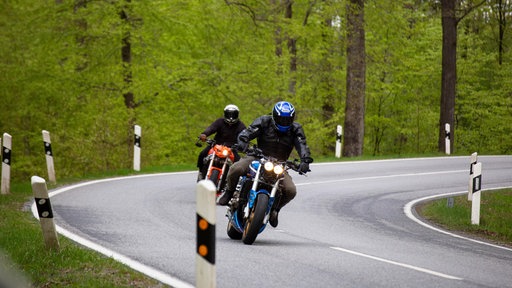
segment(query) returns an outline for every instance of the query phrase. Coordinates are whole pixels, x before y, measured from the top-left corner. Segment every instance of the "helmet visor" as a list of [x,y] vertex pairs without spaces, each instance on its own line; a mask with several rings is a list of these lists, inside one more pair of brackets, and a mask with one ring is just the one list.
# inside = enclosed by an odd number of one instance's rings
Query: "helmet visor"
[[225,120],[226,120],[231,123],[232,122],[236,122],[238,119],[239,115],[239,111],[235,110],[228,110],[224,111],[224,116]]
[[275,115],[274,118],[275,123],[280,126],[287,127],[291,126],[294,120],[294,117],[288,116],[281,116]]

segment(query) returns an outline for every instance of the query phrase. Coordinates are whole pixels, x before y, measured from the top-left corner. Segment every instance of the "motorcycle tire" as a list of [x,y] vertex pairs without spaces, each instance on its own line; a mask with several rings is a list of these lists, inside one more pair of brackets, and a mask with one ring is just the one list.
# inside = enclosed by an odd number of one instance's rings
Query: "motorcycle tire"
[[218,180],[220,171],[215,169],[214,168],[211,172],[211,175],[210,175],[208,180],[212,181],[214,184],[216,188],[218,184]]
[[250,245],[254,243],[263,223],[268,205],[269,197],[265,194],[261,193],[257,195],[255,204],[245,224],[244,231],[242,236],[242,240],[244,244]]
[[227,229],[227,233],[230,238],[235,240],[239,240],[243,238],[242,237],[243,234],[237,230],[236,229],[232,223],[231,221],[228,221]]

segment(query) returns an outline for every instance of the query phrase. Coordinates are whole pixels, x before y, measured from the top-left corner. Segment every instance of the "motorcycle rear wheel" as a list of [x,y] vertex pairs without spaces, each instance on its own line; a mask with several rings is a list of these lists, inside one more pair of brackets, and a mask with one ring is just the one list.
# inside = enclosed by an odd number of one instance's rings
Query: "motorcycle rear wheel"
[[255,204],[245,224],[244,231],[242,236],[242,240],[244,244],[250,245],[254,243],[262,225],[268,205],[269,197],[265,194],[261,193],[257,195]]
[[243,238],[242,237],[243,234],[237,230],[236,229],[232,223],[231,221],[228,221],[227,229],[227,233],[230,238],[235,240],[239,240]]

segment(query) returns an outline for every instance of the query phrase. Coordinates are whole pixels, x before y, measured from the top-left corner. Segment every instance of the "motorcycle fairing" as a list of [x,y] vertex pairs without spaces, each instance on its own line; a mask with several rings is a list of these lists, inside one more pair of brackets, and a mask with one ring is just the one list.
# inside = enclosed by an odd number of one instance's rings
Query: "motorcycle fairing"
[[248,204],[250,209],[252,209],[254,205],[255,201],[256,198],[258,194],[263,193],[269,196],[270,194],[271,193],[264,189],[261,189],[257,191],[255,191],[251,189],[249,193],[249,200]]
[[220,158],[224,158],[228,157],[233,163],[234,161],[234,154],[230,148],[229,147],[217,144],[213,147],[211,148],[209,153],[215,153],[216,156]]
[[252,161],[250,166],[249,173],[248,173],[251,177],[255,177],[258,170],[260,166],[260,162],[256,160],[255,160],[253,161]]
[[239,220],[239,213],[237,213],[236,210],[232,217],[232,222],[233,220],[234,226],[235,228],[238,232],[243,233],[244,227],[243,222],[240,218]]

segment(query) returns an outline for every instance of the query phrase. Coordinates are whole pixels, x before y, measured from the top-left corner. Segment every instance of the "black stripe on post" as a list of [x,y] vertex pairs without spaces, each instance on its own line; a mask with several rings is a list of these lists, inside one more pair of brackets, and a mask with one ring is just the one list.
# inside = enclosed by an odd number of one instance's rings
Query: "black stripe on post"
[[479,175],[474,177],[473,180],[473,191],[471,192],[475,193],[481,190],[481,182],[482,176],[481,174]]
[[39,217],[42,218],[53,218],[53,215],[51,206],[50,199],[46,198],[35,198],[35,201],[38,212]]
[[141,142],[140,144],[141,140],[141,137],[139,135],[135,135],[134,144],[136,147],[141,147]]
[[54,155],[52,153],[51,143],[43,141],[44,142],[45,150],[46,155],[50,156]]
[[209,222],[198,214],[197,215],[197,240],[196,251],[198,255],[199,255],[212,264],[215,264],[215,225],[210,224]]
[[11,149],[9,149],[4,146],[2,150],[2,162],[8,165],[12,164],[11,163]]

